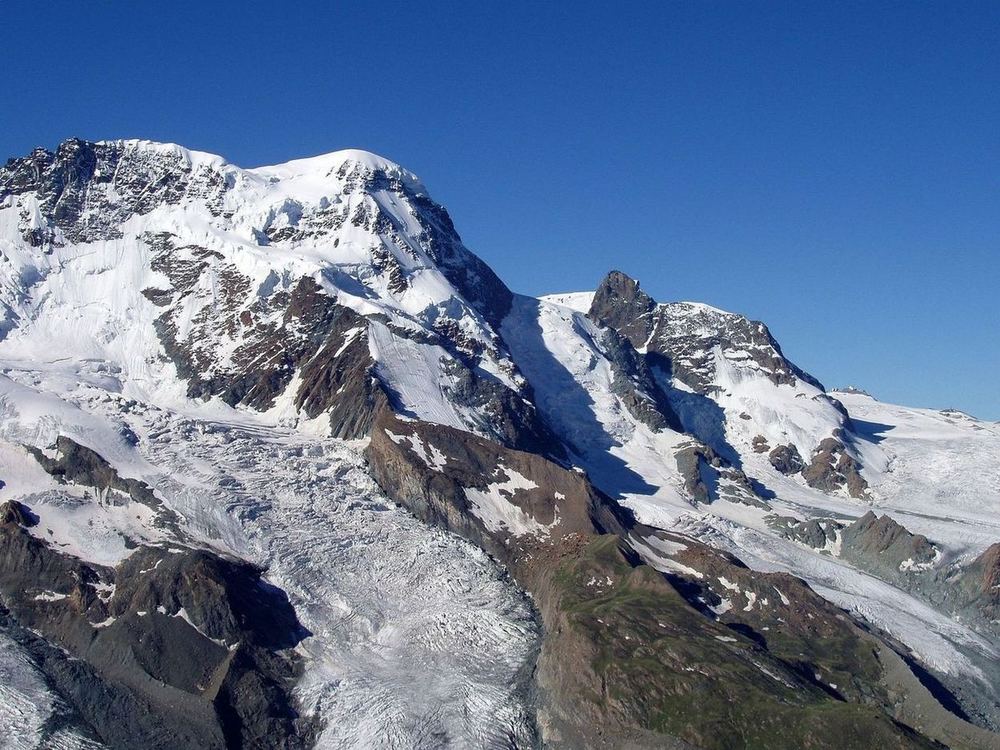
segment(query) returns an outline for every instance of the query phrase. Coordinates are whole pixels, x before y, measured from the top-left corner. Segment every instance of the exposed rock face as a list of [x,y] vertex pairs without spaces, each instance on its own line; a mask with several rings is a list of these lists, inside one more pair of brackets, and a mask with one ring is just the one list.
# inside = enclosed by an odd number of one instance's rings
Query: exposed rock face
[[911,533],[887,515],[879,516],[870,511],[843,530],[844,555],[856,557],[867,562],[869,567],[874,566],[882,568],[889,574],[929,568],[940,558],[940,554],[924,535]]
[[512,293],[489,266],[474,254],[465,249],[450,217],[445,209],[422,194],[414,196],[414,202],[422,210],[418,216],[430,248],[429,253],[449,279],[476,308],[493,327],[497,328],[510,309],[512,298]]
[[588,316],[596,322],[614,328],[628,338],[635,347],[660,356],[672,375],[698,393],[706,393],[715,378],[715,351],[736,352],[751,359],[764,374],[776,384],[790,384],[800,378],[821,388],[817,381],[785,358],[779,346],[763,323],[702,305],[684,302],[659,304],[639,289],[639,283],[614,270],[599,285]]
[[389,495],[412,510],[421,519],[460,534],[505,561],[513,560],[510,550],[549,544],[566,535],[593,533],[592,514],[602,511],[598,494],[582,474],[561,467],[537,455],[519,451],[440,425],[399,420],[386,410],[374,425],[367,453],[374,477]]
[[685,489],[692,498],[695,503],[710,503],[716,494],[717,479],[714,469],[721,465],[721,461],[709,447],[701,444],[694,444],[677,452],[676,458],[677,465],[685,483]]
[[618,331],[632,342],[634,346],[640,346],[647,338],[654,324],[651,315],[657,307],[656,302],[640,288],[639,282],[618,271],[610,271],[595,293],[588,316],[595,322]]
[[29,528],[37,525],[38,519],[27,506],[17,501],[10,501],[0,506],[0,526],[10,524],[21,527]]
[[208,167],[194,168],[177,147],[141,148],[122,142],[94,143],[70,138],[53,152],[38,148],[27,157],[10,160],[0,171],[0,203],[9,195],[37,194],[38,219],[25,214],[22,222],[25,241],[36,247],[120,237],[119,224],[133,214],[146,214],[162,203],[175,203],[185,197],[198,197],[217,207],[222,196],[231,186],[219,172]]
[[860,473],[860,468],[857,462],[847,451],[842,441],[834,436],[823,440],[817,448],[809,465],[802,469],[802,475],[808,485],[817,489],[830,492],[844,487],[852,497],[863,498],[867,496],[868,484]]
[[603,334],[601,343],[611,362],[615,375],[612,390],[621,400],[632,416],[654,429],[671,429],[679,432],[683,431],[680,421],[659,385],[656,381],[645,359],[633,347],[630,342],[614,329],[607,329]]
[[[470,364],[454,361],[446,368],[452,379],[443,389],[451,401],[475,414],[480,431],[503,444],[512,448],[536,453],[559,460],[566,456],[561,442],[544,421],[530,399],[530,388],[525,384],[525,392],[520,394],[481,374]],[[398,401],[392,400],[397,412],[405,415],[405,410],[399,407]],[[392,397],[391,386],[385,386]]]
[[40,450],[31,446],[25,447],[46,472],[61,481],[78,484],[94,488],[105,496],[108,503],[115,503],[115,499],[109,493],[113,491],[155,510],[162,508],[162,504],[153,491],[145,482],[131,478],[122,478],[117,472],[104,458],[94,451],[65,436],[59,436],[54,447],[57,456],[51,457]]
[[[405,410],[371,355],[369,320],[340,303],[311,277],[302,277],[289,292],[275,285],[267,294],[258,292],[249,305],[245,301],[250,290],[246,279],[234,268],[198,248],[178,247],[169,235],[150,239],[158,249],[152,265],[173,281],[173,289],[144,290],[147,297],[169,306],[156,321],[156,329],[165,350],[188,385],[188,395],[192,398],[217,396],[230,405],[244,405],[261,411],[271,408],[288,387],[295,387],[291,400],[303,415],[312,419],[328,412],[332,436],[350,439],[366,436],[378,411],[389,402],[399,411]],[[482,352],[476,342],[463,342],[461,331],[440,319],[441,332],[424,332],[421,336],[408,329],[393,327],[393,335],[445,347],[455,358],[446,364],[450,379],[446,392],[453,403],[476,411],[493,436],[510,445],[540,451],[547,449],[559,455],[561,448],[535,414],[529,399],[479,372],[477,358]],[[222,303],[205,307],[183,334],[180,325],[190,316],[182,302],[212,265],[212,273],[222,279]],[[240,343],[221,364],[217,334],[220,330]]]
[[[631,516],[591,487],[584,476],[530,454],[521,453],[441,426],[400,421],[387,412],[376,422],[368,452],[373,473],[386,491],[424,519],[464,535],[504,561],[538,606],[546,631],[538,666],[539,724],[547,747],[686,747],[723,748],[756,743],[769,747],[840,747],[863,737],[879,737],[890,747],[931,747],[930,742],[889,719],[890,704],[879,684],[881,668],[872,655],[877,642],[794,577],[753,573],[737,560],[692,540],[637,526]],[[727,608],[721,595],[733,596],[727,586],[736,586],[748,604]],[[661,548],[686,550],[665,563]],[[692,575],[663,576],[679,569]],[[697,711],[690,699],[698,694]]]
[[296,657],[291,650],[305,634],[283,594],[260,580],[260,570],[200,549],[141,548],[115,569],[93,565],[54,550],[17,521],[27,516],[26,509],[7,505],[0,512],[0,589],[8,633],[30,652],[49,680],[104,742],[113,747],[134,747],[137,743],[156,748],[308,747],[309,728],[298,720],[290,694],[296,673]]
[[[165,271],[175,284],[173,290],[158,290],[156,295],[171,295],[171,307],[157,319],[157,332],[167,354],[177,367],[179,376],[187,380],[189,397],[217,396],[230,405],[243,404],[259,410],[268,410],[298,375],[298,384],[293,396],[295,406],[312,419],[328,411],[333,436],[354,439],[366,434],[378,409],[385,404],[385,395],[374,376],[374,362],[368,350],[368,321],[326,294],[314,280],[304,276],[289,293],[281,290],[259,297],[248,307],[242,306],[247,290],[235,269],[222,273],[233,285],[231,298],[220,305],[205,309],[192,331],[181,338],[178,321],[185,309],[175,304],[177,295],[184,296],[191,285],[191,265],[176,256],[190,249],[175,248],[169,238],[157,238],[163,249],[156,260]],[[241,341],[229,359],[229,366],[219,367],[213,334],[221,329]]]
[[999,632],[1000,616],[1000,543],[992,545],[962,571],[957,584],[962,610],[967,613],[974,612],[983,623],[991,625],[994,633]]
[[675,453],[675,458],[678,469],[684,481],[685,491],[694,505],[711,503],[721,498],[730,501],[765,509],[770,508],[760,490],[741,469],[731,466],[708,445],[698,442],[693,442]]
[[789,475],[798,473],[806,467],[796,447],[792,444],[776,446],[767,456],[772,466],[782,474]]

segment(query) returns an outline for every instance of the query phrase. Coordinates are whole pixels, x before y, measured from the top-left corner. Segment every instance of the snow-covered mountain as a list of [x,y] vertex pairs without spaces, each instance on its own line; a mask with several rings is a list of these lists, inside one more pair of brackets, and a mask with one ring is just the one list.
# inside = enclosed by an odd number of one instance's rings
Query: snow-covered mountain
[[71,142],[9,161],[0,171],[0,560],[1,724],[18,747],[531,747],[868,747],[995,746],[1000,725],[999,574],[1000,428],[964,415],[888,406],[855,392],[832,392],[786,357],[764,324],[697,303],[654,301],[626,275],[613,271],[591,292],[534,299],[515,294],[463,244],[448,215],[414,174],[370,152],[343,151],[271,167],[241,169],[216,156],[149,141]]

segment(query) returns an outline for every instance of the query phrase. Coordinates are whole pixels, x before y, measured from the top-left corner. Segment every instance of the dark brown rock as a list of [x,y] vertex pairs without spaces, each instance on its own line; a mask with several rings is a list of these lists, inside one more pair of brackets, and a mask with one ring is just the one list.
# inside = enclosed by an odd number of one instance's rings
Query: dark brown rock
[[597,288],[588,315],[593,321],[616,330],[627,338],[636,346],[638,341],[647,338],[653,324],[651,313],[656,309],[656,302],[640,288],[639,283],[620,271],[611,271]]
[[794,444],[777,445],[769,454],[768,459],[772,466],[778,471],[786,475],[791,475],[800,472],[805,466],[801,456],[798,450]]
[[856,460],[849,454],[841,440],[835,437],[823,439],[814,453],[810,463],[802,471],[802,475],[808,485],[826,492],[832,492],[844,487],[852,497],[861,499],[867,497],[868,484],[860,473],[860,467]]
[[26,527],[31,527],[37,525],[38,521],[37,517],[33,514],[27,506],[15,500],[11,500],[0,505],[0,525],[9,524]]

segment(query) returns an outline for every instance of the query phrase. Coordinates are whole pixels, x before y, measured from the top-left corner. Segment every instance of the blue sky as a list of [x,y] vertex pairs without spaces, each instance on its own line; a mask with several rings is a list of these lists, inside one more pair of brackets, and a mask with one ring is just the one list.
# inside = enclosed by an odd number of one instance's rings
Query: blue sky
[[378,152],[416,171],[449,209],[464,239],[516,290],[531,294],[592,288],[612,266],[634,275],[659,300],[695,299],[767,321],[787,354],[830,386],[855,383],[886,400],[936,407],[958,407],[988,419],[1000,419],[1000,65],[1000,3],[948,2],[426,3],[95,2],[3,0],[0,11],[5,33],[0,98],[0,160],[74,135],[87,138],[141,137],[183,143],[249,167],[353,146]]

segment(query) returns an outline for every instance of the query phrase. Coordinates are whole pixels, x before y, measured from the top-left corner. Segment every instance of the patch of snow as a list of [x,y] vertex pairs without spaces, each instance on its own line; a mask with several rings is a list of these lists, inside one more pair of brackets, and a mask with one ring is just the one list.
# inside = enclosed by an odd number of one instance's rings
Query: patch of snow
[[720,598],[720,603],[717,605],[709,605],[709,608],[716,616],[720,616],[733,609],[733,605],[731,600],[727,598]]
[[410,448],[423,462],[429,468],[434,471],[443,471],[447,465],[447,458],[440,449],[429,443],[425,446],[418,435],[396,435],[386,428],[385,433],[395,444],[407,444]]
[[740,587],[737,583],[731,582],[726,578],[721,575],[718,580],[722,586],[728,590],[733,591],[738,593],[741,591]]
[[37,594],[34,598],[37,601],[42,601],[51,602],[60,601],[66,599],[69,595],[48,591]]
[[[677,573],[690,576],[699,579],[704,579],[704,573],[671,558],[669,554],[657,549],[652,546],[653,541],[657,537],[638,537],[633,534],[628,537],[633,548],[640,556],[644,562],[656,570],[666,573]],[[674,544],[674,551],[677,551],[677,546],[684,546],[664,540],[657,540],[669,547]]]
[[516,536],[528,535],[545,536],[559,523],[557,508],[554,520],[548,524],[543,524],[510,500],[517,491],[535,489],[539,486],[536,483],[514,470],[500,465],[496,472],[506,474],[507,478],[503,481],[491,483],[484,489],[464,488],[466,499],[471,503],[471,512],[480,519],[488,530],[495,532],[505,531]]

